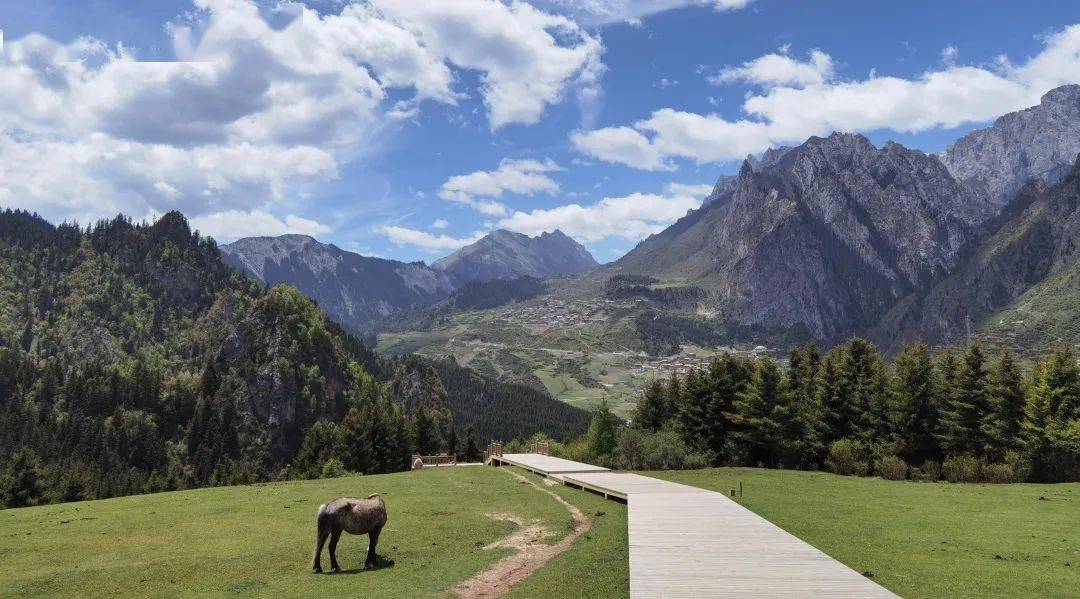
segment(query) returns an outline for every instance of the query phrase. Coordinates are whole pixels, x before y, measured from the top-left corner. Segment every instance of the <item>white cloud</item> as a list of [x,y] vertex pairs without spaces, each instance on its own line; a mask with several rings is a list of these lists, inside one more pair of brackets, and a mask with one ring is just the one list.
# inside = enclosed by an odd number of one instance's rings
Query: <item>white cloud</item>
[[299,234],[314,236],[331,232],[331,228],[315,221],[290,214],[282,220],[263,210],[243,211],[232,210],[207,214],[196,217],[191,220],[191,227],[222,242],[253,236],[274,236],[286,234]]
[[[136,217],[177,208],[192,216],[231,211],[282,211],[284,202],[294,202],[305,184],[336,178],[341,163],[375,151],[373,144],[396,120],[416,114],[425,100],[455,105],[463,96],[456,73],[466,69],[479,77],[478,93],[487,107],[491,127],[537,122],[546,108],[572,89],[583,93],[598,84],[602,44],[565,17],[546,14],[524,3],[495,0],[446,0],[438,2],[365,1],[342,6],[337,14],[321,14],[299,3],[260,9],[253,0],[193,0],[196,10],[168,27],[179,62],[141,62],[118,43],[116,50],[88,37],[65,45],[36,34],[6,41],[0,51],[0,188],[0,203],[39,211],[48,218],[92,220],[125,212]],[[259,10],[291,15],[291,21],[269,25]]]
[[624,22],[634,26],[640,26],[642,18],[660,12],[688,6],[704,6],[711,7],[718,11],[734,10],[744,8],[754,0],[531,0],[535,4],[544,9],[566,15],[583,25],[596,26]]
[[547,14],[520,0],[505,3],[495,0],[441,0],[437,2],[403,2],[399,0],[369,0],[382,15],[408,29],[432,51],[459,67],[482,72],[482,90],[492,130],[513,123],[533,124],[537,122],[546,106],[561,100],[564,91],[581,77],[591,79],[603,47],[599,39],[586,33],[573,21],[563,16]]
[[807,61],[800,61],[785,54],[767,54],[736,67],[725,67],[716,75],[707,78],[710,83],[719,84],[741,81],[763,86],[787,86],[802,87],[821,84],[833,78],[834,70],[832,58],[827,54],[819,50],[812,50]]
[[572,134],[571,140],[581,153],[647,170],[673,170],[672,158],[685,158],[701,163],[734,160],[776,145],[800,143],[811,135],[823,135],[833,131],[867,131],[886,129],[907,133],[990,120],[1000,115],[1036,104],[1043,93],[1062,84],[1080,82],[1080,25],[1074,25],[1044,38],[1044,50],[1018,67],[1003,57],[994,67],[950,65],[936,71],[928,71],[913,79],[874,76],[860,81],[826,81],[804,85],[806,76],[796,84],[772,85],[781,73],[771,71],[772,79],[759,71],[754,81],[765,88],[762,93],[748,96],[742,107],[749,117],[732,121],[714,114],[704,115],[664,108],[629,127],[613,127]]
[[941,56],[943,63],[950,66],[954,65],[958,54],[958,50],[955,46],[951,46],[951,45],[944,48],[941,52]]
[[558,184],[544,173],[561,170],[559,166],[549,159],[539,161],[530,159],[520,160],[503,159],[498,168],[492,171],[477,171],[467,174],[453,176],[443,183],[438,193],[441,198],[469,206],[485,214],[501,215],[506,213],[506,207],[492,198],[499,198],[506,192],[527,195],[533,195],[537,193],[554,193],[558,191]]
[[444,229],[449,226],[449,222],[444,219],[437,219],[432,223],[431,227],[437,229]]
[[394,244],[400,246],[414,246],[429,251],[455,250],[478,241],[485,233],[477,231],[473,236],[465,238],[455,238],[444,234],[436,235],[427,232],[400,226],[383,226],[380,231]]
[[496,226],[533,236],[558,229],[582,242],[589,243],[612,237],[636,241],[661,231],[690,210],[698,207],[712,186],[698,185],[670,184],[665,194],[652,194],[636,193],[621,197],[605,198],[591,205],[569,204],[550,209],[538,209],[527,212],[519,211],[499,221]]
[[674,170],[675,167],[665,160],[665,156],[658,150],[646,136],[639,131],[629,127],[608,127],[601,129],[585,132],[578,131],[571,134],[571,141],[579,151],[607,162],[616,162],[646,170]]

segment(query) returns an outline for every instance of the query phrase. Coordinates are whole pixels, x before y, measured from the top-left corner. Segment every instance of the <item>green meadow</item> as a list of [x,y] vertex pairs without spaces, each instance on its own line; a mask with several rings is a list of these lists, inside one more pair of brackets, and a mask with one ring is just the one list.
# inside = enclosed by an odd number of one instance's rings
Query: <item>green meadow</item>
[[[0,596],[134,596],[145,597],[298,596],[449,597],[454,586],[508,554],[508,549],[486,550],[484,546],[513,532],[516,525],[487,516],[503,512],[543,522],[552,543],[570,531],[570,513],[550,496],[494,467],[462,467],[383,475],[196,490],[0,511]],[[888,481],[811,472],[723,468],[646,474],[727,493],[742,484],[744,505],[902,596],[915,598],[1076,597],[1080,582],[1080,484],[1042,485],[985,485]],[[629,594],[625,505],[561,485],[547,486],[538,477],[527,475],[543,489],[551,490],[584,511],[593,525],[573,546],[509,592],[508,597],[624,597]],[[377,491],[385,496],[391,517],[380,541],[379,554],[389,565],[368,571],[361,567],[367,538],[344,535],[338,550],[344,573],[315,575],[308,571],[317,505],[338,495],[364,496]]]

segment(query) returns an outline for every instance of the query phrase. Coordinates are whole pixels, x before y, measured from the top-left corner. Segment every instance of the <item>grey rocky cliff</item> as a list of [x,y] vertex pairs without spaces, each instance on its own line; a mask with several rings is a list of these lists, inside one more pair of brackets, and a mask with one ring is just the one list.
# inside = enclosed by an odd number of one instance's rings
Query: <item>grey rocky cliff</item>
[[954,143],[942,156],[942,160],[956,178],[968,185],[977,193],[983,194],[997,206],[1004,206],[1029,179],[1037,178],[1049,183],[1055,183],[1067,172],[1080,152],[1080,85],[1067,85],[1047,92],[1036,106],[1000,117],[991,127],[971,132]]
[[586,248],[558,230],[535,237],[504,230],[498,230],[490,233],[479,240],[432,264],[432,268],[447,273],[460,282],[471,281],[485,282],[496,279],[512,279],[524,276],[540,278],[575,274],[598,265]]
[[666,277],[674,275],[695,279],[715,291],[717,315],[731,329],[755,332],[786,331],[827,342],[839,339],[879,318],[901,297],[948,274],[955,267],[962,247],[972,239],[980,224],[993,215],[993,206],[953,179],[938,158],[891,143],[880,150],[860,135],[834,134],[826,138],[812,138],[801,146],[779,153],[769,164],[745,162],[729,200],[703,209],[643,243],[616,264],[623,271]]

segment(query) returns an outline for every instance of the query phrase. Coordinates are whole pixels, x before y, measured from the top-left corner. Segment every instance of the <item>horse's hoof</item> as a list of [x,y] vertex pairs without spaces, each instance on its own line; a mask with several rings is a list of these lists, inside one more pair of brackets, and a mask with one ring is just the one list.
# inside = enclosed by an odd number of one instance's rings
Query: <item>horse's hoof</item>
[[312,569],[312,573],[319,574],[321,574],[323,571],[321,567],[316,567]]
[[342,570],[341,569],[339,566],[336,566],[332,567],[332,572],[337,573],[338,573]]

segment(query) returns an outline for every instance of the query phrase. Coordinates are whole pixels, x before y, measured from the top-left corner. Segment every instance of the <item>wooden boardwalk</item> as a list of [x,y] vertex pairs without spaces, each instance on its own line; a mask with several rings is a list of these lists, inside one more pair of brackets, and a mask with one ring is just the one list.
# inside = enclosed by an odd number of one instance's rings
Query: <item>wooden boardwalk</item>
[[735,598],[896,598],[891,592],[719,493],[630,473],[619,473],[593,466],[531,454],[508,454],[502,462],[511,464],[532,463],[536,473],[543,466],[561,470],[547,474],[566,483],[627,501],[630,574],[630,594],[633,599],[730,597]]
[[532,453],[525,454],[507,454],[491,457],[493,462],[518,466],[541,475],[561,479],[561,475],[569,473],[600,472],[608,472],[607,468],[572,461],[556,457]]

